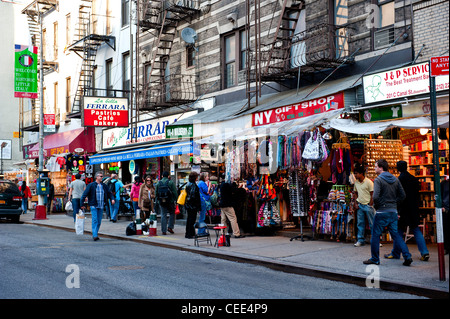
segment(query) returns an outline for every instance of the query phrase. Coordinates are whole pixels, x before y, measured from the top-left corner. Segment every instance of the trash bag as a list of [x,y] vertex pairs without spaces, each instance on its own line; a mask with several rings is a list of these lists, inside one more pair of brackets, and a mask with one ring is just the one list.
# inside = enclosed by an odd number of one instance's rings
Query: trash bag
[[136,224],[133,222],[131,222],[126,228],[126,234],[127,236],[136,235]]

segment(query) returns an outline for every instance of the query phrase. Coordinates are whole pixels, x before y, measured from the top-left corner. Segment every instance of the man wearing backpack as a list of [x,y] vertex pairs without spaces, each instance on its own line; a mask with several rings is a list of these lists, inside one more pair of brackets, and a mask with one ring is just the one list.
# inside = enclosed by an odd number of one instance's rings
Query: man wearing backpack
[[[156,201],[160,208],[161,218],[161,230],[163,235],[166,235],[168,230],[172,234],[174,233],[173,229],[175,220],[175,206],[177,198],[177,190],[175,185],[173,181],[169,180],[169,172],[163,172],[163,177],[156,185],[155,191],[156,197]],[[167,214],[169,214],[169,221],[167,225]]]
[[110,177],[110,179],[107,184],[108,188],[112,194],[115,200],[115,202],[113,205],[110,200],[110,220],[114,223],[116,222],[120,204],[120,189],[125,186],[124,185],[118,178],[116,173],[112,173]]

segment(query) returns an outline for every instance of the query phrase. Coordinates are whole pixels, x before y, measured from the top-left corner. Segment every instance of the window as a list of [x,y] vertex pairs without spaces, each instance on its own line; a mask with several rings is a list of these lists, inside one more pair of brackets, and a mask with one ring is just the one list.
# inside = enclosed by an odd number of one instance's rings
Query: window
[[186,50],[187,62],[187,67],[193,67],[196,65],[196,61],[195,57],[196,55],[196,51],[194,47],[192,46],[188,46]]
[[58,82],[55,82],[54,85],[54,110],[55,118],[58,122],[59,113],[58,104]]
[[[122,85],[122,89],[125,90],[130,90],[130,56],[129,52],[123,54],[122,61],[122,78],[123,80]],[[129,93],[122,92],[124,97],[129,97]]]
[[383,1],[379,1],[379,5],[380,11],[380,23],[379,28],[381,28],[389,26],[394,24],[395,22],[395,10],[394,6],[395,2],[393,1],[386,3],[380,4]]
[[105,62],[106,67],[106,72],[105,70],[106,78],[106,85],[107,93],[106,95],[110,97],[111,96],[113,96],[113,90],[112,92],[113,87],[112,76],[112,59],[110,59]]
[[66,44],[69,45],[72,43],[71,30],[71,16],[72,15],[68,14],[66,16]]
[[110,0],[107,0],[106,3],[106,34],[108,35],[112,33],[112,5]]
[[44,61],[47,60],[47,40],[46,42],[47,36],[47,30],[45,29],[43,29],[42,34],[42,49],[43,59]]
[[70,113],[71,111],[71,78],[69,77],[67,78],[66,79],[66,113]]
[[55,61],[58,57],[58,22],[54,22],[53,27],[54,31],[53,44],[53,49],[54,59]]
[[129,9],[130,3],[129,5],[129,0],[122,0],[122,11],[121,9],[122,15],[122,27],[129,25],[130,17],[130,13]]
[[238,81],[238,73],[246,68],[247,54],[247,35],[245,30],[241,29],[242,30],[237,30],[224,36],[222,41],[223,53],[224,57],[223,58],[224,63],[223,70],[223,87],[228,88],[237,85]]

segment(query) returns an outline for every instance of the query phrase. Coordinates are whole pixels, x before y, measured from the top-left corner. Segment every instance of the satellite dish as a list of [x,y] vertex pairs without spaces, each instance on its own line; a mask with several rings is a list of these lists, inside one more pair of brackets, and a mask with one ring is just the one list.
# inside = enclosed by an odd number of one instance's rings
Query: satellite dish
[[194,29],[187,27],[183,29],[181,33],[181,36],[184,41],[189,44],[194,44],[196,40],[197,36],[196,32]]

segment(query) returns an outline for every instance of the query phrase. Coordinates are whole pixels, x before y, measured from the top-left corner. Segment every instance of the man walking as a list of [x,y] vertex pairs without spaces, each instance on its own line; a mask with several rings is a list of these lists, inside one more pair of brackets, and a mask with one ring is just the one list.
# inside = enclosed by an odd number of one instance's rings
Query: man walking
[[388,172],[388,162],[384,159],[380,159],[375,164],[375,172],[379,175],[374,182],[374,187],[373,200],[376,211],[372,227],[371,248],[371,258],[363,262],[365,264],[374,264],[378,265],[380,263],[379,254],[379,246],[380,236],[386,226],[394,242],[399,248],[404,257],[404,261],[403,265],[408,266],[413,262],[411,255],[405,243],[398,232],[398,225],[397,204],[404,200],[406,196],[404,191],[398,179]]
[[75,175],[75,180],[69,184],[69,200],[71,200],[73,208],[73,213],[74,223],[76,220],[76,215],[79,211],[81,206],[81,197],[86,187],[86,186],[85,182],[81,180],[81,176],[79,173]]
[[115,204],[113,204],[111,200],[110,203],[110,220],[114,223],[116,222],[120,204],[120,189],[125,186],[124,185],[119,179],[118,181],[118,177],[116,173],[112,173],[108,182],[107,185],[114,198],[115,202]]
[[95,173],[95,181],[91,183],[87,186],[80,199],[82,207],[80,208],[85,209],[84,202],[87,197],[88,199],[88,204],[90,208],[92,221],[92,232],[93,240],[95,241],[99,240],[98,233],[101,223],[103,212],[104,206],[109,198],[114,206],[115,200],[112,194],[106,184],[102,183],[103,173],[100,171]]
[[[406,194],[406,198],[399,206],[399,213],[398,232],[402,239],[407,226],[414,235],[421,256],[420,260],[425,261],[429,261],[429,254],[423,234],[419,226],[420,221],[419,202],[419,195],[420,185],[418,180],[407,171],[407,164],[404,160],[397,162],[397,169],[400,173],[398,178]],[[391,254],[385,255],[385,258],[392,259],[400,259],[400,247],[397,242],[394,241],[394,246]]]
[[355,186],[355,191],[357,194],[357,201],[358,205],[357,216],[357,241],[354,245],[355,247],[359,247],[365,244],[365,218],[367,217],[369,224],[370,229],[372,229],[373,219],[374,218],[373,213],[373,182],[369,179],[365,177],[365,171],[363,166],[357,166],[354,171],[356,179],[354,186]]
[[[173,229],[175,220],[175,208],[177,197],[177,190],[175,185],[173,181],[169,180],[169,172],[165,171],[163,173],[163,177],[157,184],[155,190],[157,204],[158,204],[160,208],[161,218],[161,230],[163,235],[166,235],[168,230],[172,234],[174,233]],[[169,221],[167,224],[167,214],[169,214]]]

